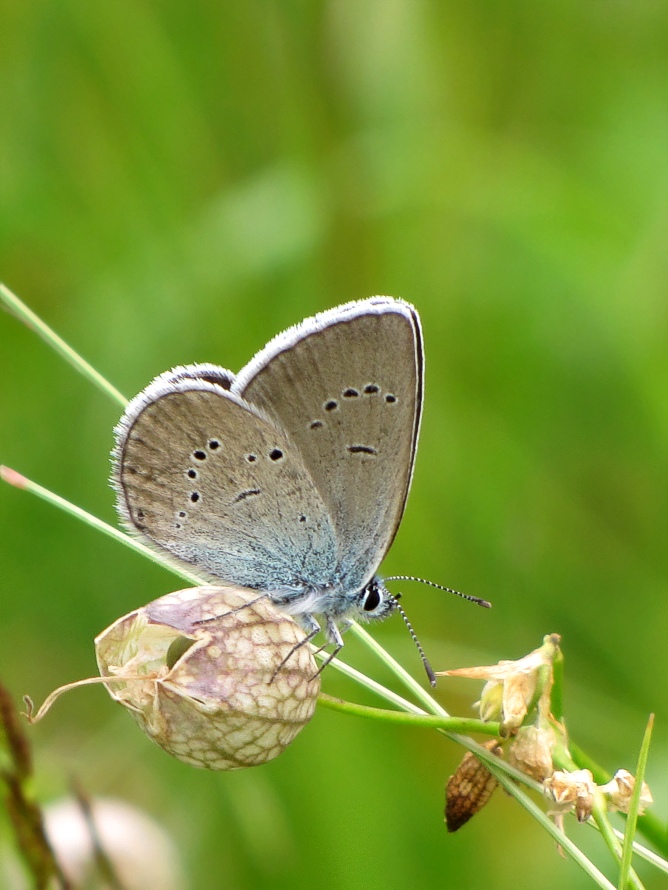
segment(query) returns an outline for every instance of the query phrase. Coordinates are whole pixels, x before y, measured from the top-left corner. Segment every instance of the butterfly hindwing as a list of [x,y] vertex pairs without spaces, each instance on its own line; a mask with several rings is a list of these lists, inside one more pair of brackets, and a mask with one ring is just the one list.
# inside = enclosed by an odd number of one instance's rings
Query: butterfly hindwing
[[117,429],[114,478],[119,509],[127,525],[178,558],[203,570],[207,575],[251,588],[296,591],[327,584],[336,563],[335,535],[328,512],[294,444],[274,422],[216,384],[185,375],[173,376],[165,386],[165,375],[132,401]]

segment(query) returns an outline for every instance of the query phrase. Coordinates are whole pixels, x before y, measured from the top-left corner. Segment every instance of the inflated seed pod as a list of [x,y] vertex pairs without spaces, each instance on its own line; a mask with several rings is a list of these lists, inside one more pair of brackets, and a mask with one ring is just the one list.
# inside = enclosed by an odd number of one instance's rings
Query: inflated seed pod
[[321,685],[309,645],[296,646],[304,639],[304,633],[294,620],[252,589],[208,586],[181,590],[162,597],[118,620],[95,639],[100,675],[116,678],[108,687],[111,696],[130,710],[142,729],[167,752],[194,766],[217,770],[229,770],[262,764],[281,754],[312,716]]

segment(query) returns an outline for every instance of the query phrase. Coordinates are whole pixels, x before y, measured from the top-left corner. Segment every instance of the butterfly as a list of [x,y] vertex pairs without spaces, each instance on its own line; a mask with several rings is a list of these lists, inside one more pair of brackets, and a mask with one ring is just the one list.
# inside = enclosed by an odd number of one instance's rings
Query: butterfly
[[342,633],[353,619],[382,619],[400,607],[377,573],[400,525],[411,481],[422,411],[424,363],[420,319],[414,307],[402,300],[381,296],[342,305],[307,319],[276,336],[237,374],[212,364],[185,365],[162,374],[130,402],[115,430],[112,477],[120,518],[129,529],[210,579],[253,589],[296,618],[311,641],[322,628],[334,655],[343,647]]

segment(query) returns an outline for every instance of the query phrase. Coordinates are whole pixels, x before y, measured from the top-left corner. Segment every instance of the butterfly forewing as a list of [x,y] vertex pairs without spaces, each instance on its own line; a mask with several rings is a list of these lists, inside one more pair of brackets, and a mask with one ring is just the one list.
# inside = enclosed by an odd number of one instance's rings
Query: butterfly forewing
[[127,524],[170,553],[214,577],[252,588],[301,592],[330,583],[337,559],[334,532],[327,510],[294,444],[275,423],[214,384],[190,379],[172,380],[166,389],[159,380],[131,403],[117,430],[118,442],[115,453],[115,478],[119,509]]
[[236,378],[231,389],[282,426],[297,449],[334,523],[338,548],[337,579],[350,589],[363,585],[374,574],[391,543],[400,521],[410,484],[421,410],[423,371],[421,333],[417,315],[410,305],[384,297],[342,307],[308,320],[274,339]]

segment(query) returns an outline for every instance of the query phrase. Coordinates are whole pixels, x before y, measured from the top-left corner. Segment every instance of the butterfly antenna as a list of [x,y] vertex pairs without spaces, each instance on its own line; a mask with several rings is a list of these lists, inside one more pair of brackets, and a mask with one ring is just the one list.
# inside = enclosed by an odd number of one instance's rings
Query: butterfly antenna
[[413,576],[408,576],[402,575],[400,576],[392,576],[383,578],[383,582],[396,581],[412,581],[428,585],[440,590],[451,593],[476,604],[486,608],[491,608],[492,604],[486,600],[467,594],[461,592],[455,589],[441,585],[432,581]]
[[390,595],[395,607],[400,614],[417,648],[422,661],[430,683],[432,687],[436,687],[436,676],[427,658],[423,648],[404,610],[398,601],[398,597],[394,595]]

